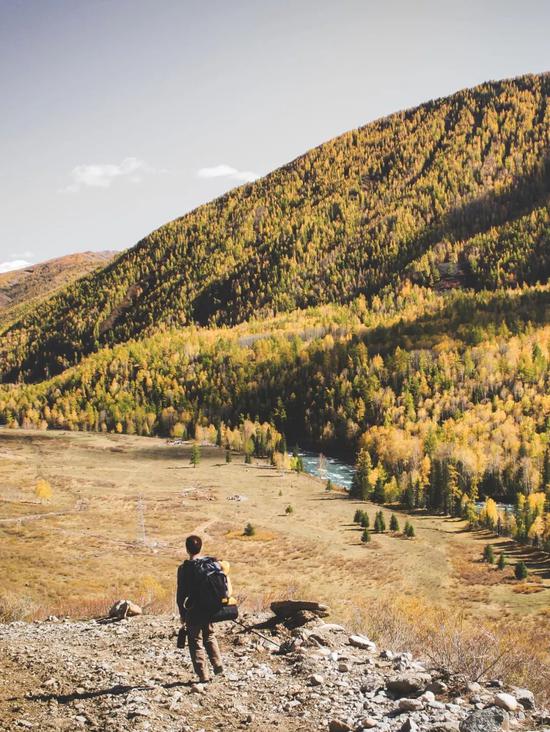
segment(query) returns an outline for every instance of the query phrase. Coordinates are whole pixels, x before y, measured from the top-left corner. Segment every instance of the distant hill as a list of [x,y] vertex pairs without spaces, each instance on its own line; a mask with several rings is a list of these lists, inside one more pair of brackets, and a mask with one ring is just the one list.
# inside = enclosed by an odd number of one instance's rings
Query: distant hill
[[360,293],[369,297],[407,277],[416,283],[445,289],[468,286],[478,289],[546,282],[550,270],[549,213],[550,74],[486,83],[384,118],[327,142],[258,181],[243,186],[158,229],[99,272],[94,272],[38,306],[0,337],[1,380],[35,380],[61,371],[96,349],[150,334],[156,329],[191,324],[233,325],[250,319],[319,304],[349,302]]
[[119,253],[112,251],[86,252],[73,254],[53,259],[20,269],[0,274],[0,327],[4,326],[17,320],[31,305],[35,305],[41,302],[58,289],[73,282],[77,279],[110,262]]

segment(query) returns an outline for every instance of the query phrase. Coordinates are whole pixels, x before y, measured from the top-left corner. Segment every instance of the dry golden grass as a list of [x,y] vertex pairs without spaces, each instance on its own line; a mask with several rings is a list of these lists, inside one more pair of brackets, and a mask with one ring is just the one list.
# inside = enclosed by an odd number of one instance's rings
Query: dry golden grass
[[260,529],[256,529],[254,534],[251,536],[245,535],[243,531],[235,530],[228,531],[226,535],[227,539],[231,539],[248,542],[266,542],[275,540],[278,537],[275,533]]

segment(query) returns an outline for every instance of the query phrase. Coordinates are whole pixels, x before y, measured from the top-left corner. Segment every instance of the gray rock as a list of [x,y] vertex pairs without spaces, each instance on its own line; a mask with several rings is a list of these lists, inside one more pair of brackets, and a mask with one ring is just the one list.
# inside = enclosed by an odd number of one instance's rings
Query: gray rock
[[518,702],[526,709],[535,709],[535,700],[533,692],[527,689],[514,687],[513,690],[514,695]]
[[419,732],[419,728],[417,724],[413,719],[409,718],[403,723],[403,724],[400,729],[400,732]]
[[350,725],[345,722],[338,719],[332,719],[328,725],[329,732],[349,732],[353,729]]
[[423,704],[421,700],[417,699],[405,698],[400,698],[398,705],[398,709],[401,711],[417,711],[423,709]]
[[423,692],[432,679],[428,674],[403,674],[387,681],[386,689],[398,697],[406,696],[412,694]]
[[486,709],[476,711],[472,713],[465,719],[461,722],[459,728],[460,732],[499,732],[502,730],[509,731],[509,715],[505,710],[495,707],[491,707]]
[[372,729],[378,727],[378,720],[375,719],[371,717],[367,717],[363,719],[359,722],[359,727],[363,729]]
[[312,686],[320,686],[324,684],[324,678],[322,675],[318,674],[312,674],[309,678],[309,684]]
[[111,608],[109,612],[109,617],[121,620],[127,617],[142,615],[143,612],[141,607],[129,600],[118,600]]
[[349,644],[355,647],[373,652],[376,651],[376,644],[368,638],[364,636],[358,635],[351,635],[348,640]]

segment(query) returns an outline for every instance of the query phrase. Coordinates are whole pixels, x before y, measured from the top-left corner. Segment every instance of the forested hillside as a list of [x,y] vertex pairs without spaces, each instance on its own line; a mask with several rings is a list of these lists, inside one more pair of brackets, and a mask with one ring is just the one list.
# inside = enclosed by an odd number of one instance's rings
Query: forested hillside
[[[331,306],[231,329],[209,330],[189,328],[102,350],[61,375],[35,386],[5,387],[0,393],[0,415],[12,426],[110,431],[192,437],[200,425],[219,424],[222,442],[226,426],[239,425],[245,416],[272,423],[288,440],[317,445],[323,450],[354,454],[358,447],[365,480],[360,488],[361,496],[455,512],[467,501],[475,502],[481,495],[512,502],[518,494],[550,494],[550,288],[540,286],[497,292],[438,294],[427,288],[404,285],[400,292],[374,298],[369,309],[361,296],[348,306]],[[541,526],[541,537],[550,531],[550,524]],[[255,450],[253,440],[244,450]]]
[[370,298],[388,285],[397,286],[401,278],[439,289],[459,285],[480,289],[546,282],[550,268],[548,200],[550,169],[547,156],[550,142],[549,74],[484,84],[385,118],[326,143],[253,184],[248,184],[158,229],[103,270],[81,280],[33,310],[0,336],[1,381],[36,380],[58,373],[99,348],[152,334],[156,329],[189,325],[233,325],[249,319],[325,303],[349,303],[360,293]]

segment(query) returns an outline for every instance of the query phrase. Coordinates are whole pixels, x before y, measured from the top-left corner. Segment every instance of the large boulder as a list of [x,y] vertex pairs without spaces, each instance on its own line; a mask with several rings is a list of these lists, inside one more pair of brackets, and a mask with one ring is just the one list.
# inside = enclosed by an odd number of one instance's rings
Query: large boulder
[[522,706],[526,709],[535,709],[535,698],[533,692],[527,689],[514,687],[513,690],[513,695]]
[[376,652],[376,644],[367,637],[360,635],[351,635],[348,640],[349,644],[357,648],[365,650],[372,652]]
[[497,732],[509,730],[509,715],[505,710],[495,707],[475,711],[462,721],[459,728],[460,732]]
[[278,617],[282,619],[289,618],[296,615],[302,611],[306,611],[312,613],[318,617],[327,617],[330,612],[328,606],[315,602],[286,600],[284,601],[276,601],[271,603],[270,607],[273,613]]
[[494,700],[494,704],[499,707],[507,711],[512,712],[516,711],[518,707],[518,701],[513,695],[502,692],[495,695]]
[[116,619],[121,620],[127,617],[137,616],[143,614],[142,608],[138,605],[129,600],[118,600],[111,608],[109,612],[109,617]]

